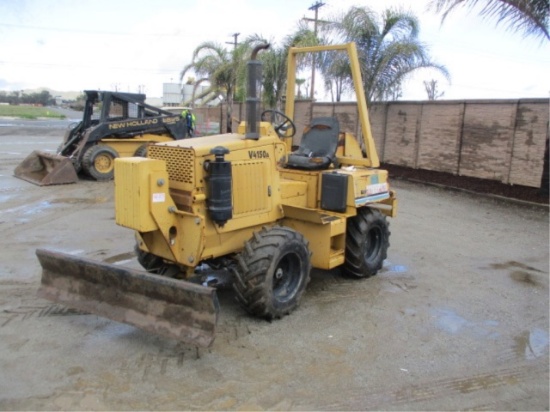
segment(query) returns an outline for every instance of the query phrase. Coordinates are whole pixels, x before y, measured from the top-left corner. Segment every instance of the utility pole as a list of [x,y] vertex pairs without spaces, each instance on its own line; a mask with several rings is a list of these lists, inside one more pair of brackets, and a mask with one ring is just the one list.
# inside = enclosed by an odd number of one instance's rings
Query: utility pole
[[238,42],[237,40],[240,33],[235,33],[231,35],[234,39],[234,41],[232,42],[226,42],[226,44],[233,44],[235,50],[238,44]]
[[[312,10],[315,12],[314,23],[314,31],[315,37],[317,37],[318,21],[318,9],[326,4],[318,1],[311,6],[310,6],[308,10]],[[315,76],[316,56],[315,52],[312,57],[312,65],[311,84],[310,97],[313,103],[314,99],[314,90]]]

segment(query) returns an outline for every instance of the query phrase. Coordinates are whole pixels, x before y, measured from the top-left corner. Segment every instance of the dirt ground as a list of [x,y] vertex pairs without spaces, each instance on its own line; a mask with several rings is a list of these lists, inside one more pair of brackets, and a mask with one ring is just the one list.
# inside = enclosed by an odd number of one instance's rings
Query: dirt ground
[[1,128],[0,133],[0,262],[0,410],[408,410],[549,410],[549,232],[548,207],[516,204],[494,198],[443,189],[398,179],[393,183],[399,198],[399,215],[390,222],[391,244],[387,261],[378,276],[364,280],[344,279],[338,271],[314,271],[300,308],[282,320],[270,323],[247,316],[235,303],[230,290],[220,290],[221,312],[216,340],[210,349],[198,349],[95,316],[79,313],[36,297],[41,272],[34,249],[48,248],[138,269],[133,252],[133,232],[114,223],[113,184],[84,181],[72,185],[40,187],[12,177],[13,168],[34,149],[55,151],[63,130]]

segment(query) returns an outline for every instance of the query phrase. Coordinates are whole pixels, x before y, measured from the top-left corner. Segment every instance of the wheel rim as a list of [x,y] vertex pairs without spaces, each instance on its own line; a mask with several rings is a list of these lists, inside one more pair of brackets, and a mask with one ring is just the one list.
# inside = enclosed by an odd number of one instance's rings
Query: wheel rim
[[113,158],[107,154],[99,154],[94,160],[94,166],[97,171],[104,174],[111,172],[113,170],[114,164]]
[[273,295],[276,300],[280,302],[286,302],[292,299],[298,289],[300,280],[301,261],[297,254],[291,253],[281,258],[278,263],[273,274]]
[[366,238],[365,254],[364,255],[366,261],[370,261],[376,258],[380,252],[381,248],[382,230],[378,227],[372,227],[368,232]]

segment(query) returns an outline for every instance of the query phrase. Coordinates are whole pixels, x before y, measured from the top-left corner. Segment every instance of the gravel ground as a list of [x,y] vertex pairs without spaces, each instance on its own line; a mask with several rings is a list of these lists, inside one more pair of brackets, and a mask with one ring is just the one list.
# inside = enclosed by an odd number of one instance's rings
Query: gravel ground
[[104,262],[136,268],[133,233],[114,223],[113,184],[82,180],[74,185],[39,187],[12,177],[13,168],[33,149],[54,151],[62,135],[52,131],[0,128],[0,231],[0,377],[0,410],[549,410],[549,227],[547,206],[511,203],[501,199],[395,179],[393,185],[399,200],[399,215],[391,221],[391,247],[382,271],[373,278],[358,281],[340,276],[340,271],[314,271],[300,308],[284,319],[270,323],[247,316],[234,301],[231,290],[219,290],[221,309],[216,341],[210,349],[198,349],[95,316],[79,313],[36,297],[41,270],[34,254],[36,248],[48,248]]

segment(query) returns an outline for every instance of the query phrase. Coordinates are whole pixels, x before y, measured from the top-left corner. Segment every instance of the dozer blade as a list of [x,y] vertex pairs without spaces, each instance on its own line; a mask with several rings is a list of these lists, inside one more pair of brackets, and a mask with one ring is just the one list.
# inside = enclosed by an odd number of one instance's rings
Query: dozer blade
[[75,169],[70,159],[66,157],[39,151],[34,151],[29,155],[14,169],[14,176],[41,186],[50,185],[74,183],[78,181],[78,177]]
[[219,307],[215,289],[183,281],[103,263],[58,252],[41,249],[37,249],[36,253],[43,270],[40,288],[38,292],[39,297],[63,304],[74,309],[92,313],[117,321],[129,324],[150,332],[176,339],[199,346],[208,347],[213,343]]

